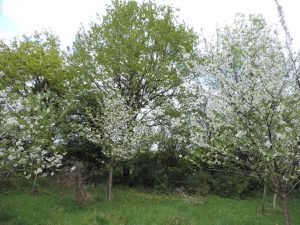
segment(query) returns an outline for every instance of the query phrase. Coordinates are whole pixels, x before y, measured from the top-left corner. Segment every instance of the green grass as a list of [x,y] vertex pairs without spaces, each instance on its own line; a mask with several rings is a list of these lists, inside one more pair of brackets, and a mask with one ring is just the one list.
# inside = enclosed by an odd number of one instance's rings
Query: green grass
[[[28,189],[23,190],[17,189],[7,190],[1,190],[0,197],[0,224],[5,225],[107,225],[197,225],[278,225],[283,224],[283,220],[281,212],[275,212],[270,209],[270,199],[268,199],[269,209],[265,215],[261,215],[260,210],[261,201],[258,197],[244,200],[236,199],[223,198],[215,196],[201,197],[188,197],[150,193],[139,191],[135,189],[123,188],[119,187],[114,189],[114,198],[112,203],[108,203],[105,199],[105,187],[97,187],[90,190],[94,199],[92,203],[81,205],[76,204],[72,199],[72,193],[65,190],[51,189],[49,188],[43,189],[35,196],[31,196]],[[290,200],[290,208],[293,225],[300,225],[300,205],[298,200]]]

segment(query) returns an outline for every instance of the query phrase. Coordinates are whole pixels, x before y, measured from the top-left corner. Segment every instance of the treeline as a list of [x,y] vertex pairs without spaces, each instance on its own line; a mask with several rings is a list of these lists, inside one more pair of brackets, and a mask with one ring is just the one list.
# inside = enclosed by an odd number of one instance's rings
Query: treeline
[[108,200],[112,200],[112,183],[118,183],[124,185],[149,187],[159,191],[198,194],[216,193],[225,196],[244,196],[264,185],[282,198],[285,216],[285,224],[289,224],[288,196],[299,183],[299,134],[300,130],[299,71],[299,54],[294,52],[281,7],[277,7],[286,38],[284,45],[280,40],[278,32],[266,23],[262,16],[248,16],[238,15],[233,23],[216,32],[214,40],[207,40],[176,19],[175,10],[168,6],[161,6],[151,2],[138,3],[134,1],[113,1],[105,15],[78,32],[72,46],[66,52],[60,48],[58,38],[52,33],[44,32],[5,42],[0,42],[0,141],[0,160],[1,177],[3,181],[9,177],[24,176],[36,184],[38,177],[61,174],[65,167],[82,182],[97,183],[108,179]]

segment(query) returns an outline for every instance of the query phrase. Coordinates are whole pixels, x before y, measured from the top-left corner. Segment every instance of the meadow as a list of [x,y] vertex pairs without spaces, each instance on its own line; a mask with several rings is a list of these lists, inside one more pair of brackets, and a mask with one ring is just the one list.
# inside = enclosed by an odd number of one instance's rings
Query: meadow
[[[169,194],[160,194],[145,190],[121,187],[114,188],[113,197],[113,201],[110,203],[106,201],[106,190],[104,186],[96,187],[91,187],[88,189],[92,199],[89,203],[79,204],[73,201],[71,190],[44,186],[40,188],[38,193],[34,196],[30,195],[30,187],[16,188],[2,188],[0,195],[0,224],[3,225],[270,225],[283,224],[283,220],[281,209],[274,211],[271,207],[271,196],[267,196],[266,211],[262,216],[261,209],[261,199],[260,195],[244,199],[223,198],[218,196],[188,196]],[[292,224],[300,224],[300,198],[294,195],[290,201],[290,209]]]

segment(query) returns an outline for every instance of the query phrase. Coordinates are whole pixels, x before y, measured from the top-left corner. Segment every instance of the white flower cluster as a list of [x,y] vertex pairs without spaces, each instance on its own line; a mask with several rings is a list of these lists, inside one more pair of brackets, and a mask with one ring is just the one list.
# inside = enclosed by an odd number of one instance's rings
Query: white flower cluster
[[132,154],[134,150],[133,142],[134,136],[134,122],[132,116],[134,115],[128,111],[126,106],[122,100],[122,96],[112,96],[106,99],[104,104],[99,102],[99,104],[102,107],[94,114],[87,110],[87,114],[90,121],[83,123],[81,129],[84,136],[90,141],[102,147],[103,152],[107,157],[116,161],[125,159],[129,158]]
[[6,98],[0,102],[1,108],[0,112],[1,116],[0,127],[0,135],[1,139],[0,150],[0,170],[4,172],[13,173],[21,172],[23,174],[28,178],[33,174],[45,176],[49,173],[51,173],[62,165],[63,154],[58,152],[59,143],[54,143],[53,139],[55,139],[55,127],[52,126],[52,115],[50,109],[43,106],[41,100],[46,96],[36,95],[21,97],[7,92]]

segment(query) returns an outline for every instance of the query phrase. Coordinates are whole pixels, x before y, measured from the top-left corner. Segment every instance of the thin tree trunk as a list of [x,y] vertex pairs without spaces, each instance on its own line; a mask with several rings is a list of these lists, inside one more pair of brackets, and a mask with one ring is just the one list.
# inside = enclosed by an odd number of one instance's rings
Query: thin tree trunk
[[273,197],[273,201],[272,204],[273,210],[276,210],[277,208],[277,193],[274,193]]
[[285,193],[284,193],[281,198],[282,200],[283,207],[284,213],[284,224],[287,225],[291,225],[289,212],[288,203],[288,198]]
[[32,195],[34,195],[37,191],[37,185],[36,187],[37,179],[37,174],[35,174],[32,188]]
[[266,197],[267,187],[265,183],[264,185],[263,191],[262,202],[262,214],[266,213],[265,212],[265,201]]
[[79,198],[80,194],[79,196],[79,182],[78,175],[76,175],[75,178],[76,185],[75,194],[75,199],[80,202],[81,200]]
[[113,164],[111,161],[109,164],[109,170],[108,183],[107,198],[107,199],[110,203],[112,200],[112,188],[113,172]]

